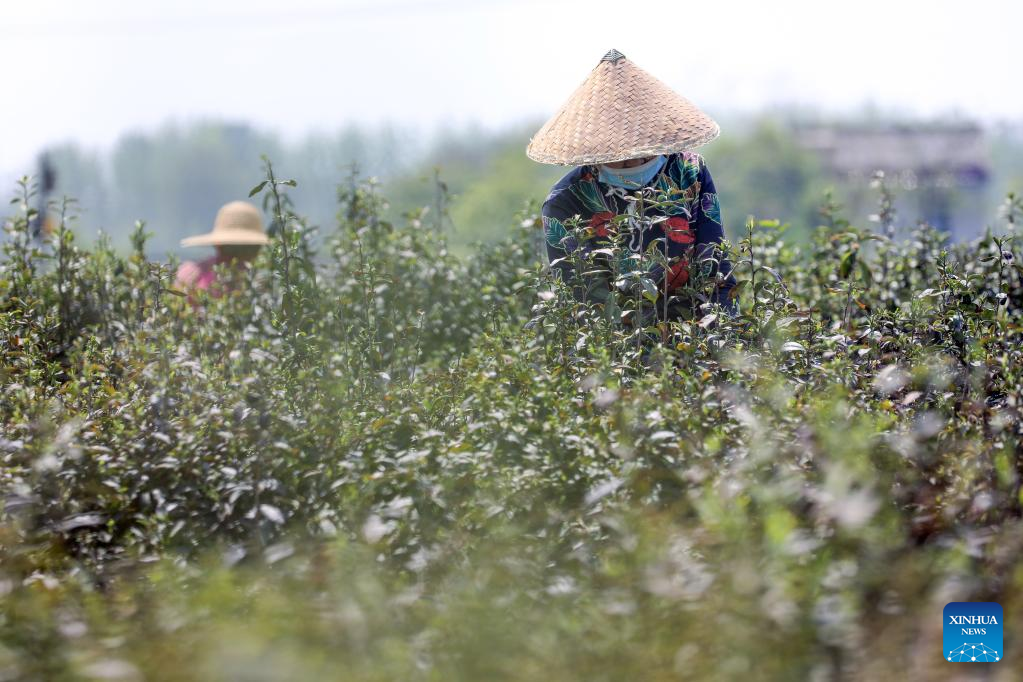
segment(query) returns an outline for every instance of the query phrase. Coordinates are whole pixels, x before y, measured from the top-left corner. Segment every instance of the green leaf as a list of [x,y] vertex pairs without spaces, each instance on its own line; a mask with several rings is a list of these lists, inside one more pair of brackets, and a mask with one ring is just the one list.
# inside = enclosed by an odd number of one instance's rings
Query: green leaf
[[853,268],[857,261],[857,251],[849,251],[841,258],[839,269],[839,277],[843,279],[847,279],[851,273]]
[[266,185],[268,181],[264,180],[251,189],[248,195],[249,199],[250,198],[261,192]]
[[728,295],[730,299],[736,299],[740,295],[742,290],[749,284],[749,280],[742,280],[738,282],[733,286]]
[[698,327],[705,329],[709,327],[717,318],[717,314],[712,313],[703,317],[698,323]]
[[643,287],[645,296],[652,301],[656,300],[659,292],[655,284],[650,280],[645,277],[639,279]]
[[780,274],[774,269],[768,266],[760,266],[756,269],[759,271],[765,271],[774,277],[774,278],[779,284],[783,284],[783,280]]

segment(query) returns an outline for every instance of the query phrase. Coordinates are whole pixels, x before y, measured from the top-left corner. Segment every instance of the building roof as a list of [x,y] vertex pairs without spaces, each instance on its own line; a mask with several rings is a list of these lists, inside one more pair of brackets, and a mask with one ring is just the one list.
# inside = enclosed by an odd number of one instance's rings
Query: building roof
[[978,126],[970,124],[916,126],[904,125],[870,126],[808,126],[795,129],[801,145],[817,154],[825,168],[834,174],[849,177],[870,177],[876,169],[890,174],[911,173],[921,180],[934,177],[952,176],[957,184],[984,184],[990,175],[990,161],[987,143],[983,130]]

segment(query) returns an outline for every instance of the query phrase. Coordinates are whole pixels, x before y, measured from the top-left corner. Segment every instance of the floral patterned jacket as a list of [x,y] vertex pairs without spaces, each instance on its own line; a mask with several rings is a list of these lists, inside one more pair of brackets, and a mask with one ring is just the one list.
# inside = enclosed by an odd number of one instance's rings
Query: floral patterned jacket
[[[658,189],[675,203],[665,211],[649,210],[646,215],[667,217],[644,230],[631,219],[627,224],[629,253],[623,253],[619,263],[619,272],[635,271],[641,262],[630,254],[644,253],[653,240],[660,239],[659,248],[667,253],[670,263],[667,285],[669,291],[676,290],[689,280],[691,263],[704,263],[704,272],[712,276],[719,270],[725,277],[715,290],[713,300],[733,310],[728,293],[735,283],[728,260],[707,261],[715,252],[714,246],[723,239],[719,201],[713,181],[702,156],[691,151],[669,155],[660,173],[649,186]],[[624,198],[625,192],[598,181],[598,169],[594,166],[581,166],[572,170],[553,187],[542,208],[542,217],[549,263],[562,259],[556,266],[564,276],[571,273],[572,265],[567,256],[579,248],[587,251],[605,246],[616,216],[630,213],[630,202]],[[664,289],[664,268],[647,259],[643,266],[660,291]],[[580,243],[567,227],[573,218],[578,218],[580,226],[584,226],[589,237]]]

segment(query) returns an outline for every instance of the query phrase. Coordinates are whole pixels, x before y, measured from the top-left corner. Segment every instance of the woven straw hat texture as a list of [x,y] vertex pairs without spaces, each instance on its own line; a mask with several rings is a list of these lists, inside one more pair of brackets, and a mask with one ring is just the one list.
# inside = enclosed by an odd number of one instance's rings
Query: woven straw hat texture
[[181,246],[226,245],[266,245],[269,241],[264,229],[260,212],[255,206],[243,201],[233,201],[223,206],[217,213],[212,231],[208,233],[181,240]]
[[720,131],[718,124],[694,105],[615,50],[611,50],[561,108],[532,138],[527,148],[528,157],[543,164],[578,165],[606,163],[660,154],[668,154],[694,148],[715,139]]

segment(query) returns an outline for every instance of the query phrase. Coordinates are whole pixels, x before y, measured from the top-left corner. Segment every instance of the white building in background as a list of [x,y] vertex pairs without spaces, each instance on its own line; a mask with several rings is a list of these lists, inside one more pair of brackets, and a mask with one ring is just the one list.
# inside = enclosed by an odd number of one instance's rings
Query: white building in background
[[897,224],[904,227],[923,220],[946,232],[956,241],[971,239],[983,233],[991,213],[991,163],[987,139],[981,127],[970,124],[877,125],[798,126],[795,133],[800,144],[817,155],[824,170],[832,176],[851,215],[865,215],[877,212],[878,192],[869,186],[875,171],[882,170],[896,197]]

